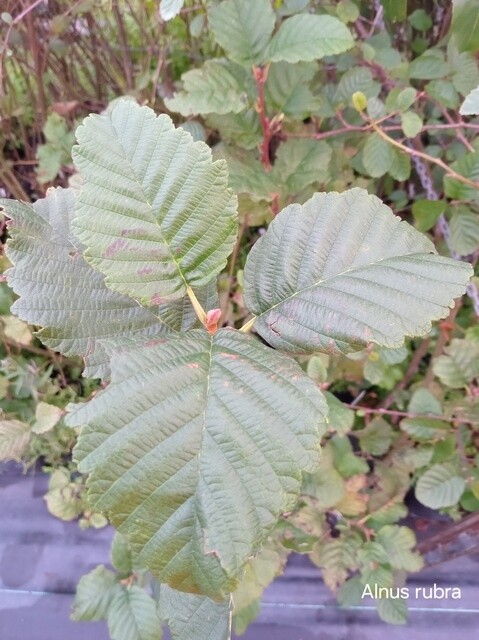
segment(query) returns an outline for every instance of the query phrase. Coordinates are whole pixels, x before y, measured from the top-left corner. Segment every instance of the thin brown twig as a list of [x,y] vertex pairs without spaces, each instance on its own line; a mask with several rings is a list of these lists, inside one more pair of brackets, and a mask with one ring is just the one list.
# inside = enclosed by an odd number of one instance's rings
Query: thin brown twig
[[343,403],[344,405],[355,411],[359,411],[368,414],[385,415],[397,417],[414,419],[423,418],[452,423],[476,424],[476,421],[459,417],[450,418],[446,416],[442,416],[431,414],[422,414],[407,412],[396,410],[384,409],[380,407],[369,407],[358,405],[354,405],[350,403]]

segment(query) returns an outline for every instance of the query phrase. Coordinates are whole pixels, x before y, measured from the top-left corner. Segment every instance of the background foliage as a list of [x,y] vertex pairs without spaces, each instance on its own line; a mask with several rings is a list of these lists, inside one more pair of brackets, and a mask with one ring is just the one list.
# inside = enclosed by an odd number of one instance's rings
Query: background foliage
[[[477,9],[474,1],[378,2],[285,0],[256,2],[147,2],[123,1],[37,2],[7,3],[0,31],[1,78],[0,178],[5,196],[28,201],[42,197],[49,186],[76,184],[71,155],[74,128],[86,113],[105,110],[116,97],[126,95],[170,115],[197,139],[208,141],[216,158],[227,158],[232,189],[239,194],[240,235],[225,273],[220,276],[220,305],[225,326],[240,326],[247,317],[243,299],[246,254],[280,209],[292,202],[306,202],[315,191],[341,191],[357,185],[380,196],[396,214],[430,236],[441,254],[476,264],[479,253],[479,142],[474,91],[479,86]],[[257,613],[262,590],[282,569],[290,551],[308,554],[343,605],[356,604],[365,583],[400,586],[408,573],[423,567],[408,512],[429,508],[455,522],[479,511],[479,457],[477,453],[479,353],[477,277],[446,320],[436,325],[428,336],[395,349],[369,347],[358,354],[298,357],[301,366],[326,394],[330,410],[330,427],[323,444],[323,463],[319,473],[305,476],[301,498],[294,511],[282,518],[270,541],[250,566],[234,597],[236,630],[242,631]],[[52,475],[46,506],[57,516],[89,526],[104,526],[103,516],[87,511],[83,482],[69,456],[77,436],[62,420],[66,403],[93,395],[99,385],[80,377],[82,363],[41,347],[28,326],[9,314],[12,293],[1,284],[2,338],[0,452],[3,459],[39,460]],[[123,638],[118,610],[145,621],[138,638],[158,638],[160,633],[149,596],[142,590],[149,578],[132,565],[126,543],[117,537],[111,556],[117,575],[103,567],[81,580],[74,616],[78,619],[108,618],[112,638]],[[379,604],[379,614],[391,623],[405,622],[407,611]]]

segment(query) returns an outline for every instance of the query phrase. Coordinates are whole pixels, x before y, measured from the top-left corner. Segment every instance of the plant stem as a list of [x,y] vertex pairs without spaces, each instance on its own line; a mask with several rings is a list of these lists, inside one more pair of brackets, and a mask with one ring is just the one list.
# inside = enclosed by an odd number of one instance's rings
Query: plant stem
[[256,320],[256,316],[253,316],[250,320],[245,323],[239,330],[240,332],[247,333],[251,330]]
[[463,183],[476,189],[479,189],[479,183],[477,183],[456,172],[440,159],[429,155],[420,151],[411,148],[392,138],[385,133],[385,131],[374,122],[372,122],[372,129],[383,139],[392,145],[400,149],[409,155],[419,157],[428,162],[433,163],[445,170],[446,174],[447,175]]
[[257,110],[259,115],[263,136],[260,147],[262,164],[266,171],[271,170],[272,166],[270,156],[269,148],[272,135],[271,123],[266,114],[264,91],[264,85],[268,77],[269,65],[264,67],[258,66],[253,66],[253,73],[256,83],[258,93]]
[[190,286],[187,286],[187,293],[196,314],[201,323],[206,327],[207,321],[207,315],[205,311],[198,300],[193,290]]
[[464,419],[459,417],[452,418],[431,414],[417,414],[415,413],[384,409],[380,407],[375,408],[356,405],[349,403],[342,403],[346,406],[356,411],[360,411],[368,414],[387,415],[397,417],[416,419],[417,418],[425,418],[440,421],[453,423],[476,424],[473,420]]

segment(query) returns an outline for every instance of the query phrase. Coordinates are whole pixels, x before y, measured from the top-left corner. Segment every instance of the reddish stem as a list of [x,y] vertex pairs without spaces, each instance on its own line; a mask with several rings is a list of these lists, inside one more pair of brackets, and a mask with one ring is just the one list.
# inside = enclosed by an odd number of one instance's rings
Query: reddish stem
[[261,153],[261,161],[265,170],[269,171],[272,167],[269,148],[271,139],[273,134],[273,130],[271,126],[271,122],[266,114],[264,91],[264,86],[268,76],[269,66],[262,67],[260,66],[253,66],[253,74],[256,82],[258,94],[257,109],[259,116],[263,135],[260,147]]

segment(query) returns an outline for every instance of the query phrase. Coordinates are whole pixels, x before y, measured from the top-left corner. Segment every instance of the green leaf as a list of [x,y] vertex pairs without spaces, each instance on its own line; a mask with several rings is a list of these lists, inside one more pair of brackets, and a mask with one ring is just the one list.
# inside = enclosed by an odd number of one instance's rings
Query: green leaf
[[[66,355],[82,355],[87,365],[83,375],[90,377],[109,377],[108,356],[99,341],[104,338],[140,335],[146,336],[188,329],[194,325],[197,319],[189,302],[179,301],[172,305],[161,305],[147,309],[140,306],[131,298],[112,291],[105,286],[105,278],[82,258],[83,249],[71,232],[71,220],[74,214],[75,200],[72,190],[55,189],[44,198],[31,205],[9,200],[0,200],[0,206],[4,207],[7,215],[12,221],[7,249],[7,254],[14,267],[6,272],[9,285],[20,297],[12,307],[12,311],[31,324],[44,326],[36,335],[49,347]],[[210,287],[196,292],[202,303],[211,309],[216,304],[216,291]]]
[[433,370],[435,375],[447,386],[456,389],[468,386],[474,379],[479,378],[479,340],[453,339],[449,345],[444,349],[445,355],[438,356],[433,362]]
[[380,177],[387,173],[391,167],[394,161],[394,150],[392,145],[381,137],[375,132],[367,135],[366,142],[363,149],[363,161],[364,167],[369,175],[376,178]]
[[401,90],[397,89],[393,89],[388,95],[387,101],[387,105],[390,110],[394,110],[405,111],[411,107],[415,103],[417,95],[417,91],[412,87],[407,87]]
[[188,284],[195,288],[208,284],[220,273],[235,242],[237,227],[236,198],[227,187],[228,173],[225,161],[212,162],[210,148],[202,142],[193,142],[191,136],[181,128],[175,129],[169,117],[163,114],[157,117],[149,107],[140,107],[132,101],[120,101],[108,116],[90,115],[77,130],[78,145],[74,149],[74,159],[84,181],[78,200],[73,223],[74,233],[85,248],[84,256],[88,263],[105,275],[108,287],[120,293],[128,295],[148,306],[184,298]]
[[362,601],[362,595],[364,588],[360,580],[360,576],[356,575],[344,582],[339,591],[337,597],[338,603],[343,607],[351,607],[360,605]]
[[[464,97],[478,86],[479,82],[479,69],[475,58],[473,54],[465,52],[458,55],[452,59],[451,64],[454,71],[452,77],[453,87]],[[457,109],[457,105],[453,108]]]
[[427,231],[435,225],[441,214],[445,211],[446,205],[445,201],[423,200],[418,200],[413,203],[412,207],[412,211],[415,221],[415,227],[418,231],[423,232]]
[[126,537],[117,532],[116,532],[112,542],[110,554],[112,564],[119,574],[121,578],[127,578],[132,574],[134,569],[133,564],[131,551],[129,543]]
[[360,92],[368,98],[378,97],[380,89],[380,84],[374,81],[372,73],[370,69],[363,67],[354,67],[349,69],[342,75],[337,87],[335,99],[342,100],[348,104],[352,104],[352,97],[355,93]]
[[78,584],[72,611],[71,618],[77,621],[94,621],[106,619],[108,615],[109,608],[113,598],[121,591],[121,587],[118,583],[116,575],[112,572],[106,569],[103,565],[99,565],[92,571],[81,578]]
[[273,221],[266,232],[256,243],[248,257],[244,273],[245,305],[255,316],[254,329],[272,346],[288,352],[317,352],[344,353],[362,349],[371,342],[388,347],[401,347],[405,335],[423,335],[430,330],[431,320],[446,316],[454,298],[461,295],[471,274],[470,265],[432,254],[435,250],[431,242],[393,214],[379,199],[363,190],[357,188],[341,193],[319,193],[303,205],[294,204],[283,210]]
[[419,115],[412,111],[406,111],[401,114],[401,124],[403,132],[406,137],[413,138],[422,130],[423,122]]
[[360,12],[358,6],[351,0],[340,0],[336,8],[337,15],[342,21],[346,23],[350,22],[354,22],[360,17]]
[[269,71],[267,81],[265,85],[265,96],[268,107],[278,112],[295,118],[302,119],[309,116],[318,109],[321,103],[321,98],[312,94],[309,84],[317,72],[317,63],[309,63],[291,64],[284,62],[271,64]]
[[415,490],[416,497],[421,503],[430,508],[437,509],[453,506],[457,504],[466,486],[464,479],[458,475],[456,467],[448,463],[436,464],[429,469],[418,479]]
[[173,640],[189,640],[193,637],[197,640],[230,640],[231,634],[231,598],[227,599],[223,602],[216,602],[204,596],[180,592],[162,584],[160,590],[158,605],[159,616],[168,626]]
[[230,62],[223,60],[210,60],[205,62],[202,68],[188,71],[182,75],[183,91],[176,93],[173,98],[165,99],[165,104],[170,111],[181,113],[184,117],[192,115],[216,113],[220,114],[239,113],[245,109],[249,98],[245,92],[246,78],[244,69]]
[[459,103],[459,96],[454,84],[450,81],[444,80],[434,80],[426,84],[425,89],[426,93],[441,105],[449,109],[457,110]]
[[401,21],[406,19],[407,15],[407,0],[380,0],[384,10],[384,15],[386,19],[392,22]]
[[347,407],[333,394],[329,392],[323,392],[328,405],[328,431],[335,433],[341,436],[345,435],[352,429],[354,422],[354,411],[353,411]]
[[448,423],[437,419],[420,417],[418,418],[407,418],[401,421],[400,425],[402,430],[409,434],[413,438],[418,441],[423,441],[434,440],[440,438],[444,438],[450,427]]
[[479,247],[479,215],[466,208],[465,210],[462,208],[454,212],[450,220],[450,230],[451,234],[450,239],[451,248],[460,255],[466,256],[475,252]]
[[243,577],[238,587],[232,595],[234,610],[234,623],[235,633],[240,634],[244,633],[248,624],[254,620],[253,614],[259,612],[259,605],[264,591],[269,584],[283,571],[289,552],[277,542],[268,541],[256,557],[246,565]]
[[184,0],[160,0],[160,16],[163,20],[168,21],[179,15],[180,12],[184,4]]
[[333,454],[334,466],[338,471],[342,477],[348,479],[356,475],[364,474],[369,472],[369,467],[366,460],[354,454],[350,440],[347,438],[336,435],[331,439],[330,444]]
[[223,141],[232,141],[237,146],[248,150],[255,149],[261,141],[262,135],[260,122],[258,114],[255,109],[249,109],[238,114],[217,115],[206,117],[206,122],[210,127],[219,131]]
[[408,405],[408,412],[418,414],[429,414],[442,415],[442,410],[441,404],[439,401],[431,392],[424,388],[419,388],[414,392]]
[[461,52],[466,51],[475,52],[479,51],[479,17],[477,4],[476,0],[454,0],[453,5],[453,13],[451,29],[458,47]]
[[41,401],[37,405],[35,411],[35,420],[32,426],[32,432],[38,434],[42,434],[47,432],[54,428],[61,418],[63,414],[63,410],[53,405]]
[[354,432],[354,435],[359,438],[359,443],[362,451],[375,456],[380,456],[387,452],[391,445],[392,439],[392,426],[382,418],[378,417],[373,419],[363,430]]
[[345,581],[350,572],[354,571],[358,566],[358,561],[357,552],[360,545],[360,541],[358,537],[345,534],[338,538],[323,542],[319,541],[310,557],[313,562],[322,569],[323,578],[325,583],[330,589],[335,590]]
[[0,422],[0,461],[14,460],[20,462],[22,455],[28,444],[30,437],[30,429],[29,425],[18,420],[8,420],[2,419]]
[[448,73],[448,67],[441,55],[437,55],[437,51],[431,51],[423,54],[412,61],[409,66],[409,77],[412,79],[424,80],[443,79]]
[[220,154],[227,161],[229,170],[229,185],[236,193],[241,194],[246,193],[255,201],[265,200],[270,201],[273,195],[277,190],[277,185],[275,180],[271,173],[266,172],[254,153],[231,147],[218,150]]
[[402,598],[381,598],[376,600],[376,605],[379,617],[385,622],[392,624],[406,624],[408,619],[408,611],[407,600]]
[[[475,187],[467,185],[449,176],[444,176],[445,193],[449,199],[456,200],[477,200],[478,196],[478,191]],[[479,152],[471,152],[463,155],[456,161],[451,164],[451,168],[458,173],[466,177],[475,182],[479,182]]]
[[276,17],[269,0],[226,0],[209,10],[209,24],[217,43],[227,52],[232,60],[248,66],[266,61],[266,49],[275,25]]
[[409,17],[409,21],[412,27],[419,31],[425,32],[429,30],[433,26],[433,22],[431,18],[424,9],[416,9]]
[[323,465],[315,474],[304,474],[302,493],[304,495],[310,496],[316,499],[321,509],[327,509],[333,507],[344,498],[346,491],[346,486],[343,478],[333,466],[327,466]]
[[73,132],[70,131],[64,118],[56,113],[51,113],[48,117],[43,130],[46,139],[46,143],[38,146],[37,151],[37,157],[39,161],[37,172],[37,177],[40,183],[45,183],[54,180],[64,165],[71,164],[71,149],[75,140]]
[[386,525],[378,531],[375,541],[383,547],[387,555],[389,563],[393,568],[400,569],[411,572],[419,571],[423,566],[423,561],[419,553],[411,551],[416,546],[416,539],[412,530],[406,526],[390,525]]
[[354,40],[348,28],[337,18],[325,15],[299,14],[285,20],[271,40],[265,57],[273,62],[285,61],[292,63],[313,61],[331,55],[342,53],[354,47]]
[[332,148],[325,142],[312,139],[292,139],[287,140],[281,144],[277,152],[274,168],[274,177],[288,195],[297,194],[311,184],[316,183],[324,183],[329,177],[329,166],[332,154]]
[[174,588],[219,598],[234,587],[245,561],[259,549],[279,515],[293,506],[300,488],[302,471],[315,471],[318,462],[319,444],[326,407],[323,395],[293,360],[274,352],[251,336],[224,328],[211,337],[202,329],[143,346],[133,343],[130,349],[112,353],[112,384],[85,406],[80,405],[68,419],[70,426],[84,425],[74,452],[81,471],[89,474],[89,499],[93,508],[108,515],[114,524],[130,541],[135,561]]
[[466,97],[463,103],[460,108],[459,113],[462,115],[479,115],[479,87],[472,90]]
[[393,162],[388,171],[389,175],[390,175],[396,180],[400,182],[404,181],[409,179],[411,171],[411,163],[409,155],[405,153],[400,150],[395,148],[393,151],[394,157]]
[[111,640],[161,640],[162,636],[161,627],[154,600],[140,587],[135,585],[127,587],[122,587],[120,591],[115,592],[109,607],[107,621]]

